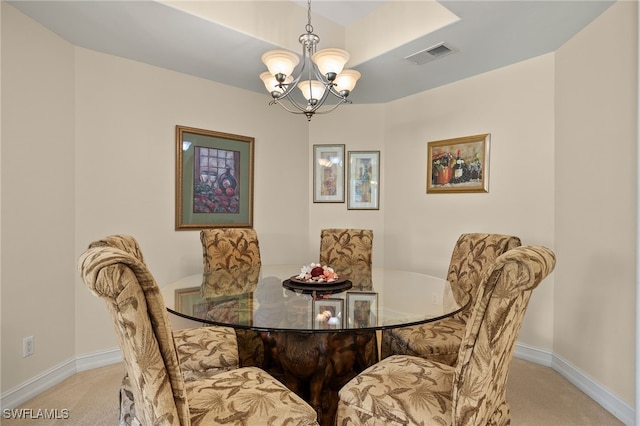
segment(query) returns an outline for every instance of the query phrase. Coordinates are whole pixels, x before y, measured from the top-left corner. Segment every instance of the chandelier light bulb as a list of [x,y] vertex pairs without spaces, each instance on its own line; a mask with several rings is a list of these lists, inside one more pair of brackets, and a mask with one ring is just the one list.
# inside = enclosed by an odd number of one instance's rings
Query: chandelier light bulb
[[352,91],[361,75],[361,73],[355,70],[349,69],[345,69],[336,77],[335,82],[336,86],[336,90],[340,93],[347,91],[347,94]]
[[333,76],[328,80],[333,80],[335,76],[341,73],[346,63],[350,59],[350,54],[342,49],[332,48],[326,48],[328,49],[323,49],[312,55],[312,60],[318,67],[321,74],[327,76]]
[[291,76],[293,70],[298,64],[300,60],[298,56],[294,53],[286,50],[282,50],[273,50],[266,52],[262,55],[262,61],[267,67],[269,71],[274,77],[280,74],[287,76]]
[[321,99],[324,93],[326,87],[323,83],[317,80],[305,80],[300,82],[297,87],[299,88],[303,96],[309,101]]

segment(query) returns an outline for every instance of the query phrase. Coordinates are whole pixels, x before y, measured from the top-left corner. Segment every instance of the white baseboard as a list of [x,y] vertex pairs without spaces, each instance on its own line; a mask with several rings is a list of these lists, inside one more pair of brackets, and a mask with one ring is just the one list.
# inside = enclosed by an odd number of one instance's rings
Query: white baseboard
[[[521,359],[551,368],[557,372],[599,404],[626,425],[633,425],[635,420],[635,410],[630,406],[568,362],[560,357],[548,351],[517,343],[514,356]],[[123,361],[119,348],[101,352],[77,356],[46,371],[0,396],[0,405],[1,409],[16,407],[57,384],[76,373],[116,363]]]
[[630,426],[635,424],[635,412],[634,408],[630,406],[569,362],[554,354],[548,351],[544,351],[527,345],[517,344],[515,349],[514,356],[534,363],[550,367],[599,404],[626,425]]
[[0,409],[8,409],[15,408],[25,402],[79,372],[117,363],[122,361],[121,351],[118,348],[109,350],[75,357],[53,367],[43,372],[24,383],[0,395]]

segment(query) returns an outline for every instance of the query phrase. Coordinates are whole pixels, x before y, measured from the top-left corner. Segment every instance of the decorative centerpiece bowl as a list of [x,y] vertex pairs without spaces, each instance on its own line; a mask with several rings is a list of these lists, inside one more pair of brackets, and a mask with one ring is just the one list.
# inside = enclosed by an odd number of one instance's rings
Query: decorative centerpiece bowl
[[302,266],[301,271],[294,279],[298,280],[302,282],[315,283],[331,283],[337,281],[339,278],[338,274],[331,268],[327,266],[322,266],[316,263],[311,263],[311,264]]
[[345,278],[340,278],[336,272],[331,267],[325,266],[315,263],[311,263],[302,267],[299,274],[291,277],[283,282],[283,286],[290,289],[308,291],[320,291],[329,292],[344,291],[352,286],[351,282]]

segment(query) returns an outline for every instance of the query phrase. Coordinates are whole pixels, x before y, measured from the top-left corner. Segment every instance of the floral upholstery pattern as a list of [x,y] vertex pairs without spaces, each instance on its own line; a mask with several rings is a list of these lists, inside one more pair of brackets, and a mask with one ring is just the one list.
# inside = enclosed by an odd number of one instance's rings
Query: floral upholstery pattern
[[196,328],[177,330],[173,331],[173,338],[184,382],[196,381],[206,377],[211,377],[222,372],[239,368],[239,357],[235,331],[229,327],[200,327]]
[[505,395],[506,381],[516,342],[532,290],[552,271],[555,265],[555,255],[550,249],[538,246],[521,246],[505,252],[482,274],[482,282],[461,342],[457,364],[452,366],[409,355],[394,355],[384,359],[358,375],[341,389],[337,417],[339,425],[454,425],[458,426],[505,425],[510,423],[509,407]]
[[471,298],[468,308],[453,316],[441,320],[419,325],[386,330],[382,331],[381,354],[382,358],[395,354],[401,354],[418,356],[434,361],[454,365],[457,360],[459,347],[463,337],[466,325],[475,301],[482,274],[495,260],[499,256],[505,252],[521,245],[520,238],[513,236],[496,234],[476,233],[467,233],[460,236],[453,251],[448,272],[447,279],[451,284],[454,297],[458,303],[463,303],[467,297]]
[[373,231],[364,229],[323,229],[321,232],[320,255],[320,264],[332,267],[337,272],[339,276],[347,278],[352,281],[354,289],[364,290],[371,289],[372,285],[371,273],[372,263],[372,255]]
[[219,269],[203,274],[203,280],[201,288],[201,293],[203,297],[229,296],[249,293],[255,290],[260,277],[260,266],[245,267],[226,269]]
[[221,269],[228,269],[236,267],[252,267],[261,265],[260,253],[258,239],[256,231],[252,229],[224,228],[215,228],[201,230],[200,237],[203,250],[203,256],[204,272],[207,273]]
[[[261,258],[257,233],[254,229],[223,228],[203,229],[200,234],[203,251],[203,258],[204,274],[202,292],[207,295],[215,293],[219,295],[239,294],[251,291],[251,284],[258,281],[261,263]],[[237,328],[236,333],[241,366],[261,366],[264,359],[264,347],[258,331]],[[245,275],[247,280],[243,285],[240,281]]]
[[[184,360],[185,364],[181,366],[185,381],[189,381],[191,377],[199,377],[210,376],[239,366],[238,349],[233,329],[219,326],[211,326],[203,329],[183,330],[174,333],[174,339],[180,360]],[[144,264],[144,258],[140,246],[136,239],[129,235],[111,235],[90,244],[88,248],[101,247],[112,247],[125,251]],[[120,390],[120,405],[119,426],[131,426],[136,424],[135,406],[129,376],[125,373]]]
[[[193,373],[194,361],[202,351],[216,351],[222,347],[203,342],[198,346],[190,346],[211,331],[206,328],[173,334],[162,296],[156,282],[144,263],[126,251],[107,246],[90,247],[79,259],[79,268],[84,282],[91,291],[105,301],[111,316],[127,370],[136,409],[132,424],[155,425],[208,425],[217,422],[232,425],[252,425],[265,424],[264,419],[269,418],[274,425],[296,424],[305,425],[317,425],[315,411],[300,398],[262,370],[255,368],[239,368],[200,377]],[[230,365],[234,361],[214,356],[211,360]],[[180,363],[179,356],[186,362],[184,368]],[[182,343],[179,350],[175,341]],[[185,371],[189,381],[182,377]],[[230,341],[229,335],[223,341]]]

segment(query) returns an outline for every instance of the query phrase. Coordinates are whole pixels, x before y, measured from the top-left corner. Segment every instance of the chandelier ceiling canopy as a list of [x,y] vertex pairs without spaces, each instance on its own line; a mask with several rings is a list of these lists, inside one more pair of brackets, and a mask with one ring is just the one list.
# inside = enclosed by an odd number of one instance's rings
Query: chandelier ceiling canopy
[[[298,38],[302,46],[302,63],[296,54],[287,50],[280,49],[268,51],[262,55],[262,62],[266,65],[268,70],[260,74],[260,78],[273,98],[269,105],[278,104],[289,112],[296,114],[304,114],[310,122],[314,114],[321,114],[331,112],[344,103],[350,103],[348,97],[361,75],[357,70],[343,69],[350,56],[348,52],[335,48],[329,48],[316,51],[317,45],[320,39],[314,32],[311,23],[311,0],[308,0],[308,22],[305,28],[306,32]],[[295,99],[294,90],[297,86],[306,101],[306,104]],[[337,103],[330,105],[324,105],[330,94],[337,99]],[[300,63],[297,78],[292,74]]]

